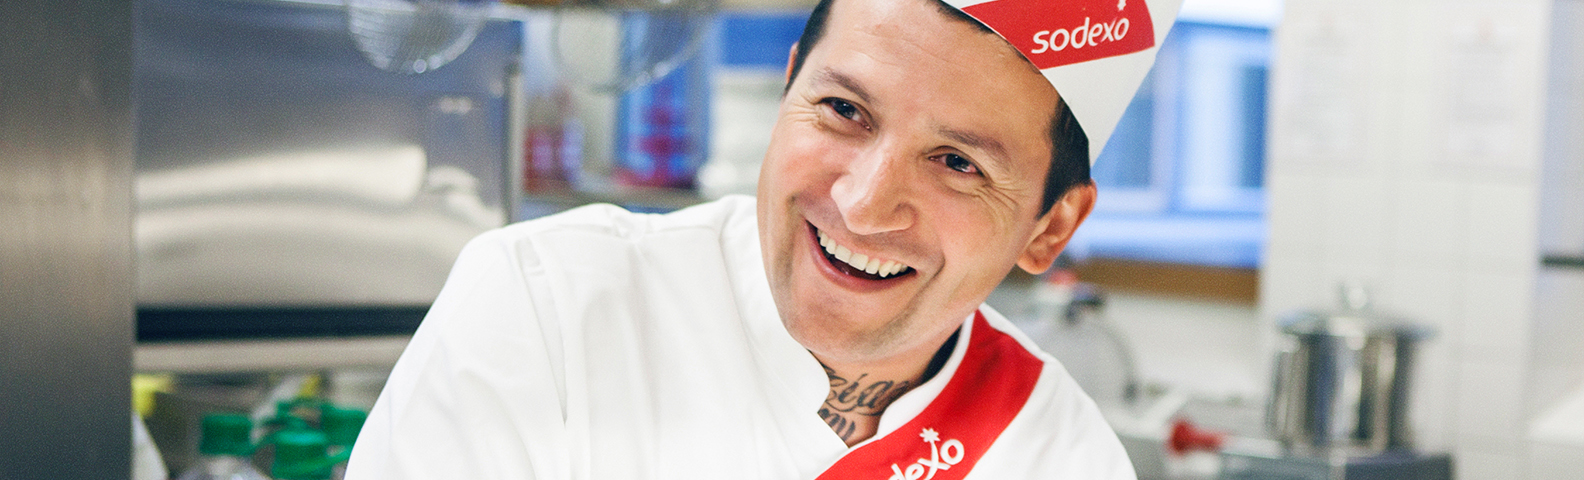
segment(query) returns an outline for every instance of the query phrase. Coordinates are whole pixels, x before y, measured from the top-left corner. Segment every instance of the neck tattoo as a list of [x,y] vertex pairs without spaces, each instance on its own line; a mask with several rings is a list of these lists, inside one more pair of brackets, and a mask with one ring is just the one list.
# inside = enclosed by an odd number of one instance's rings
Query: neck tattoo
[[819,410],[820,416],[842,440],[850,440],[857,431],[857,423],[861,421],[867,422],[873,420],[865,417],[877,417],[895,400],[915,386],[916,381],[871,380],[866,373],[852,379],[841,377],[830,367],[824,367],[830,382],[830,390],[826,400]]
[[916,386],[930,379],[941,369],[955,347],[958,336],[955,332],[934,355],[919,378],[899,381],[871,379],[867,373],[861,373],[855,378],[843,377],[829,367],[822,365],[829,379],[830,387],[829,394],[817,413],[843,441],[853,445],[855,435],[873,435],[874,424],[890,404]]

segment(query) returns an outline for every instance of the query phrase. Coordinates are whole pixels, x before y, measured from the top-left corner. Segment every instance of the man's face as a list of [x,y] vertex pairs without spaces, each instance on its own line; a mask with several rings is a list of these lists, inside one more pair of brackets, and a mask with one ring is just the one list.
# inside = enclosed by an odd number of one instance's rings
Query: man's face
[[[772,291],[784,323],[795,338],[825,361],[881,361],[936,347],[980,304],[1026,252],[1051,219],[1038,210],[1050,157],[1048,128],[1058,95],[1040,74],[1000,38],[945,15],[924,0],[840,0],[833,7],[824,38],[814,47],[784,98],[760,178],[758,211],[761,240]],[[857,255],[879,260],[875,276],[852,266]],[[900,273],[883,278],[879,275],[899,267]]]

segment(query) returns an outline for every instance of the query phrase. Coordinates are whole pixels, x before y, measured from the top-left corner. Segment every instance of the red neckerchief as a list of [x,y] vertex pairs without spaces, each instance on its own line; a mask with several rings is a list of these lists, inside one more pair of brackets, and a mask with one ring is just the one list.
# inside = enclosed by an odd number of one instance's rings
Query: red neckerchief
[[1024,406],[1033,390],[1043,367],[1043,362],[1030,353],[1010,336],[989,326],[982,313],[976,312],[967,350],[952,377],[936,398],[912,420],[884,437],[870,442],[848,453],[819,476],[816,480],[867,479],[912,480],[950,480],[963,478]]

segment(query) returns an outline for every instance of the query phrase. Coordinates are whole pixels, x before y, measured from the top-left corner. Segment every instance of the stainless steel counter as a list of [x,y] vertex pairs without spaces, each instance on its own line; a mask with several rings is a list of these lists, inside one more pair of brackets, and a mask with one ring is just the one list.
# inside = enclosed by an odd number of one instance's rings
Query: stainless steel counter
[[227,340],[150,343],[138,344],[133,355],[133,370],[138,373],[175,373],[180,374],[283,371],[317,371],[344,368],[368,367],[387,368],[393,366],[410,340],[411,336],[381,336],[371,337],[250,340]]
[[[362,57],[347,29],[346,12],[340,5],[257,1],[151,0],[138,3],[133,94],[137,99],[135,211],[136,280],[140,341],[152,330],[168,337],[253,336],[260,325],[289,322],[314,309],[402,308],[423,310],[434,299],[462,245],[478,233],[506,222],[515,190],[510,172],[516,74],[521,54],[521,24],[514,21],[489,21],[469,48],[454,61],[423,74],[407,75],[378,70]],[[249,311],[256,320],[225,333],[226,325],[197,325],[189,321],[226,309]],[[320,315],[321,323],[362,322],[353,316]],[[145,318],[151,308],[165,315]]]

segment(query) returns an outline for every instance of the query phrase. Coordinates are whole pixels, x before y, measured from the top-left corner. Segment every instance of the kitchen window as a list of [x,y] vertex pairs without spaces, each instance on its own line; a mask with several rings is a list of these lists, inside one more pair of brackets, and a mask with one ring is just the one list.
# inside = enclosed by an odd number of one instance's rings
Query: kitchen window
[[1271,51],[1270,28],[1192,18],[1187,10],[1162,43],[1155,66],[1133,100],[1103,152],[1098,156],[1092,174],[1101,191],[1095,212],[1069,247],[1078,256],[1244,268],[1256,267],[1265,240],[1264,201],[1265,127],[1267,81]]

